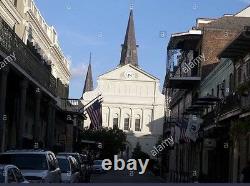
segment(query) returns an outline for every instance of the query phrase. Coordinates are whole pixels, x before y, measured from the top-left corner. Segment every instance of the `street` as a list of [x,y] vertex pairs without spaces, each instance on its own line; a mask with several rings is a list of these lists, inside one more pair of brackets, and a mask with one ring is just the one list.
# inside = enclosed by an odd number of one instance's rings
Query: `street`
[[164,181],[164,180],[157,176],[154,176],[152,173],[148,172],[143,175],[139,175],[136,171],[133,175],[133,172],[127,171],[109,171],[109,172],[102,174],[93,174],[91,177],[91,183],[163,183]]

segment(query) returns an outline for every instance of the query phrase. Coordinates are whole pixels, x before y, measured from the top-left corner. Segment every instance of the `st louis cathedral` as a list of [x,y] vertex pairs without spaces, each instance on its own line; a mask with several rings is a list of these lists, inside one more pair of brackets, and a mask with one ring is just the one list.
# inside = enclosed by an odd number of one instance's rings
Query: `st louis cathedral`
[[[150,151],[151,151],[162,133],[164,118],[164,95],[161,94],[160,89],[160,84],[159,79],[148,73],[139,67],[137,51],[133,13],[132,9],[130,12],[129,19],[124,42],[122,46],[121,57],[119,65],[114,69],[98,77],[98,83],[97,88],[93,90],[93,83],[91,67],[91,62],[89,65],[82,97],[82,101],[84,105],[88,103],[99,95],[101,95],[103,99],[102,108],[102,127],[117,127],[127,133],[127,149],[125,154],[129,157],[131,154],[137,143],[139,143],[143,151],[151,155]],[[88,119],[84,124],[86,127],[90,125],[90,120]]]

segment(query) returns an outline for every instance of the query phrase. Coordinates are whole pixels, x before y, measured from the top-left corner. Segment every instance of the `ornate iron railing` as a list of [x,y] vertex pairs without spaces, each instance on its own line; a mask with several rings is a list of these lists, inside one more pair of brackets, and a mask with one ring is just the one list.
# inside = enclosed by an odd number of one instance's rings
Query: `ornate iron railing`
[[35,80],[45,88],[51,93],[56,96],[56,80],[54,76],[52,75],[50,70],[43,61],[39,60],[24,43],[17,35],[7,23],[0,17],[0,50],[8,56],[9,55],[14,53],[16,57],[16,59],[15,63],[20,67]]
[[82,108],[84,107],[82,103],[79,99],[74,99],[62,98],[61,101],[61,108],[66,111],[70,112],[79,113],[83,112]]

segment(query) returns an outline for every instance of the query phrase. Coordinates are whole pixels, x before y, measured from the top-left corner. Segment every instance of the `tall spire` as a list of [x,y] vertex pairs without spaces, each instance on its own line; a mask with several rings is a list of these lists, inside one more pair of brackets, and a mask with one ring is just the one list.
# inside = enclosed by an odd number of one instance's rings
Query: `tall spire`
[[91,54],[90,52],[90,57],[89,61],[88,70],[86,76],[85,83],[83,91],[83,94],[86,92],[94,90],[93,89],[93,81],[92,74],[91,61],[92,59]]
[[135,31],[133,15],[133,10],[131,9],[129,17],[128,25],[127,27],[126,34],[125,38],[124,43],[122,46],[121,58],[120,63],[121,66],[128,64],[131,64],[135,66],[138,66],[137,46],[136,43]]

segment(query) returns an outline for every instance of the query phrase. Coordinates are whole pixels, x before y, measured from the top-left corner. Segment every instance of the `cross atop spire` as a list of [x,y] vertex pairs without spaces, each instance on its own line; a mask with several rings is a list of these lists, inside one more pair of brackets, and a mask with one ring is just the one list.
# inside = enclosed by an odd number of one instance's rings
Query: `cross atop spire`
[[90,54],[89,63],[87,72],[85,82],[84,88],[83,91],[83,95],[85,92],[92,91],[93,91],[93,84],[92,71],[91,64],[92,56],[90,52]]
[[138,66],[138,62],[137,49],[135,33],[134,21],[133,14],[133,9],[131,9],[130,12],[128,24],[125,37],[124,43],[122,46],[121,58],[120,63],[121,66],[128,64],[131,64],[135,66]]

